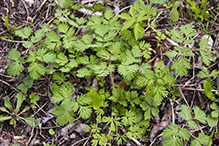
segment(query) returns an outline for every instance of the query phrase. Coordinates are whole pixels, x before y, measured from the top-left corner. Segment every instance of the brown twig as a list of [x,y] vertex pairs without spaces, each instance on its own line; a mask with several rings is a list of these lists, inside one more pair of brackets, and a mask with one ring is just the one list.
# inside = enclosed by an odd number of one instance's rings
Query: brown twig
[[91,132],[88,138],[83,145],[84,146],[86,145],[88,141],[92,136],[91,137],[92,133],[93,132]]
[[25,2],[22,0],[21,0],[24,5],[24,6],[26,10],[27,14],[26,27],[27,25],[29,16],[29,12]]
[[62,141],[65,137],[75,129],[78,124],[78,122],[72,129],[59,140],[57,141],[55,145],[56,145]]
[[0,79],[0,83],[1,82],[9,86],[15,90],[15,91],[19,92],[19,90],[14,87],[6,82]]
[[26,41],[19,41],[13,40],[2,38],[0,38],[1,39],[5,41],[18,43],[26,43]]
[[[192,88],[180,87],[182,90],[186,90],[199,91],[203,91],[204,93],[204,89],[198,89]],[[211,92],[216,92],[218,90],[211,90]]]

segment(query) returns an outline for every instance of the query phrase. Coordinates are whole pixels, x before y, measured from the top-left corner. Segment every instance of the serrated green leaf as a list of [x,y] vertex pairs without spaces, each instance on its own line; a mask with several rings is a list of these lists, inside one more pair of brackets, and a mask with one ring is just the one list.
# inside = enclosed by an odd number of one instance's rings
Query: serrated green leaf
[[53,53],[49,52],[50,53],[45,53],[47,54],[43,55],[43,61],[47,63],[51,63],[55,62],[55,57]]
[[131,6],[129,10],[130,13],[133,19],[134,17],[135,19],[136,15],[135,17],[136,13],[135,9],[131,4]]
[[181,25],[180,28],[180,30],[185,34],[187,38],[192,37],[196,35],[197,35],[196,30],[192,28],[194,28],[194,25],[188,24],[185,25]]
[[31,37],[31,41],[34,43],[36,43],[40,41],[44,36],[45,32],[43,29],[41,29],[37,30],[34,34],[35,35]]
[[58,89],[58,92],[57,89],[55,90],[53,90],[53,96],[51,97],[51,101],[54,103],[58,103],[63,100],[63,98],[61,93]]
[[89,96],[84,95],[82,96],[78,96],[77,98],[77,102],[82,105],[88,105],[92,103],[92,98]]
[[94,11],[93,12],[101,11],[102,10],[104,5],[102,4],[104,3],[96,3],[93,5]]
[[92,109],[88,106],[81,106],[78,112],[80,116],[84,119],[86,119],[90,118],[92,111]]
[[82,39],[85,44],[91,44],[93,40],[93,38],[89,35],[83,35]]
[[21,84],[16,88],[22,91],[24,93],[26,93],[28,89],[27,85],[26,85],[22,83],[23,84]]
[[192,115],[191,114],[188,106],[184,105],[182,105],[182,108],[180,113],[179,116],[186,120],[188,120],[192,119]]
[[69,99],[65,99],[61,104],[60,106],[56,106],[54,110],[53,111],[54,114],[57,115],[58,115],[56,120],[58,123],[58,124],[62,126],[69,123],[70,124],[72,124],[74,121],[74,113],[72,112],[73,102],[73,101]]
[[71,3],[71,0],[57,0],[56,2],[59,7],[63,9],[63,8],[67,8]]
[[176,74],[180,75],[181,76],[185,75],[188,71],[187,68],[190,69],[191,64],[190,64],[188,59],[186,58],[181,58],[183,59],[178,59],[173,63],[171,67],[173,68],[171,69],[175,69]]
[[180,137],[184,139],[184,141],[187,140],[189,140],[190,135],[189,134],[188,130],[184,128],[183,128],[181,129],[180,129],[178,134],[179,134]]
[[73,89],[65,86],[61,86],[60,92],[61,92],[63,97],[66,98],[70,98],[73,94]]
[[96,33],[101,36],[103,37],[109,30],[110,28],[110,26],[106,25],[99,25],[99,26],[95,28],[95,33]]
[[54,80],[59,84],[61,84],[67,80],[67,77],[70,77],[67,75],[62,74],[64,73],[58,74],[59,73],[54,73],[53,76],[53,80]]
[[31,34],[31,28],[30,27],[26,27],[22,30],[16,30],[15,33],[16,35],[22,37],[24,39],[25,38],[29,38],[29,37]]
[[211,61],[215,61],[214,60],[211,55],[208,47],[208,41],[205,37],[203,40],[202,38],[199,44],[200,48],[200,52],[202,59],[203,63],[207,65],[208,66],[209,66]]
[[192,52],[190,48],[185,48],[187,47],[183,48],[182,53],[184,56],[194,56],[194,53]]
[[125,117],[124,115],[122,118],[122,122],[124,126],[129,126],[130,124],[130,126],[134,124],[136,116],[134,112],[132,111],[126,111]]
[[13,60],[17,60],[21,57],[21,53],[15,49],[11,49],[13,50],[10,50],[8,54],[9,58]]
[[197,138],[199,142],[203,145],[207,145],[209,138],[210,137],[204,134],[205,133],[200,132],[198,138]]
[[178,42],[181,43],[183,42],[185,38],[183,36],[180,32],[180,31],[176,29],[173,29],[169,32],[171,33],[171,37],[173,40]]
[[29,48],[33,46],[34,44],[32,42],[28,41],[22,44],[24,47],[25,47]]
[[204,67],[202,67],[202,71],[200,71],[197,75],[198,77],[202,79],[207,77],[211,77],[210,76],[208,72],[208,69]]
[[63,53],[59,53],[55,61],[57,63],[62,66],[66,64],[68,61],[68,60],[67,56]]
[[188,121],[188,124],[191,129],[195,128],[193,129],[198,130],[198,125],[193,121]]
[[172,137],[174,138],[171,137],[169,138],[168,138],[163,142],[163,146],[171,146],[169,145],[174,146],[183,146],[183,145],[179,137]]
[[164,53],[170,58],[173,57],[175,58],[178,54],[179,53],[173,50],[170,50]]
[[178,125],[175,124],[175,125],[170,124],[168,127],[170,128],[165,128],[162,133],[162,136],[166,138],[173,136],[176,136],[178,132],[179,128],[178,129]]
[[138,23],[137,22],[134,26],[134,35],[136,40],[138,40],[142,38],[144,34],[144,28]]
[[122,64],[118,66],[118,72],[122,75],[123,75],[124,78],[128,80],[131,80],[134,76],[134,74],[137,70],[138,72],[139,66],[135,65],[137,64],[131,65],[122,65]]
[[[113,13],[111,10],[106,10],[104,14],[104,17],[108,20],[112,18],[114,14]],[[125,14],[127,13],[122,13]]]
[[22,72],[24,68],[22,64],[21,65],[18,61],[14,62],[10,61],[7,63],[8,67],[7,73],[10,75],[14,76],[18,75]]
[[126,21],[121,30],[121,31],[126,30],[132,26],[135,22],[135,20],[134,19],[130,19]]
[[139,69],[139,72],[143,74],[145,74],[152,73],[151,66],[147,63],[142,63],[142,64]]
[[194,118],[198,120],[202,123],[205,124],[207,119],[206,116],[205,112],[199,109],[199,108],[200,107],[194,106],[194,110],[195,116]]
[[184,41],[183,44],[187,45],[191,44],[195,42],[195,40],[192,40],[188,39]]
[[214,127],[218,125],[218,115],[217,117],[213,117],[211,113],[209,116],[208,114],[207,121],[207,122],[210,127]]
[[197,139],[195,139],[191,142],[191,146],[202,146]]
[[87,68],[84,67],[84,68],[79,69],[77,72],[77,76],[81,78],[91,76],[92,75],[92,71]]
[[33,62],[33,64],[32,62],[28,68],[29,73],[30,71],[30,75],[33,79],[37,79],[41,77],[41,75],[44,75],[46,71],[46,69],[43,65],[39,63]]
[[[116,37],[117,33],[116,31],[109,31],[107,35],[105,35],[104,40],[106,41],[110,41],[114,39]],[[105,45],[106,45],[106,44],[105,43]]]
[[158,116],[159,112],[159,109],[156,107],[152,107],[151,110],[152,115],[154,116]]
[[73,10],[79,10],[81,8],[81,4],[79,3],[78,3],[74,5]]
[[140,11],[137,17],[137,22],[139,22],[147,20],[151,17],[149,16],[145,16],[146,12],[144,11]]
[[66,24],[59,24],[57,27],[58,31],[63,33],[67,33],[67,32],[69,28],[70,27]]

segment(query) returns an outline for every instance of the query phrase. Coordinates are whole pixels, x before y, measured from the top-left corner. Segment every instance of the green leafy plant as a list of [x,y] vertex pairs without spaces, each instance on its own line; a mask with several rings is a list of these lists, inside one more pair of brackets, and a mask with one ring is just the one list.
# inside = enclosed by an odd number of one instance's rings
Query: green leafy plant
[[207,68],[203,67],[202,70],[203,71],[201,71],[196,75],[200,78],[203,78],[201,79],[207,78],[207,79],[203,81],[203,86],[206,96],[210,99],[214,101],[215,100],[216,100],[213,93],[212,92],[212,87],[211,87],[213,83],[211,80],[211,77],[217,77],[219,73],[217,70],[214,70],[210,73],[209,73]]
[[8,56],[9,54],[9,58],[12,59],[7,63],[8,67],[7,73],[10,75],[14,76],[18,75],[23,71],[24,67],[23,68],[23,63],[25,63],[24,59],[21,58],[21,53],[15,49],[11,49],[13,50],[10,50]]
[[[177,58],[173,63],[171,66],[172,69],[175,69],[175,73],[181,76],[182,76],[189,72],[186,70],[191,68],[191,66],[187,57],[190,57],[195,55],[189,47],[184,47],[182,48],[178,46],[177,46],[173,48],[177,49],[175,50],[171,50],[166,52],[166,55],[169,57]],[[180,28],[180,29],[184,35],[182,35],[180,31],[176,29],[173,29],[170,31],[171,37],[174,41],[176,41],[185,45],[189,45],[195,42],[194,41],[194,40],[189,39],[197,34],[195,31],[194,26],[188,24],[186,25],[184,26],[183,24]]]
[[[16,95],[17,101],[16,109],[12,108],[11,101],[7,98],[4,99],[5,107],[0,107],[0,110],[5,112],[11,116],[0,116],[1,121],[12,120],[11,125],[20,119],[33,126],[37,126],[40,121],[31,117],[25,118],[20,115],[29,110],[30,106],[26,106],[20,113],[21,105],[29,93],[28,99],[34,106],[39,101],[40,97],[36,94],[27,92],[32,86],[34,81],[48,75],[52,75],[52,82],[50,86],[52,93],[50,100],[55,106],[52,112],[56,117],[56,121],[58,125],[62,126],[73,123],[77,120],[86,120],[92,117],[92,121],[86,125],[87,130],[92,133],[91,145],[111,145],[111,143],[121,145],[129,139],[139,141],[147,137],[147,132],[150,125],[148,120],[159,115],[159,107],[164,99],[176,99],[177,96],[181,96],[177,90],[175,83],[175,74],[181,76],[188,74],[191,67],[189,58],[200,52],[202,61],[207,66],[214,60],[209,51],[207,39],[202,39],[199,43],[200,49],[193,50],[190,45],[196,41],[193,39],[197,34],[192,24],[183,25],[178,29],[172,29],[166,33],[157,32],[156,40],[163,41],[169,37],[165,34],[169,34],[171,39],[179,44],[164,53],[173,61],[171,67],[166,66],[163,61],[156,61],[152,68],[148,61],[155,55],[151,51],[151,45],[143,39],[146,23],[153,17],[157,16],[157,9],[151,5],[147,5],[141,0],[137,0],[133,6],[130,5],[129,14],[123,13],[117,16],[114,15],[113,11],[105,9],[101,3],[95,4],[93,8],[84,6],[93,12],[103,11],[103,16],[87,16],[87,18],[77,17],[64,7],[78,8],[82,5],[75,5],[68,0],[64,1],[56,0],[57,3],[61,9],[57,9],[53,23],[54,27],[52,28],[47,25],[43,25],[39,30],[33,33],[30,27],[15,31],[15,35],[20,37],[25,40],[24,47],[30,49],[27,56],[21,57],[21,53],[13,48],[9,53],[8,74],[14,76],[18,76],[23,71],[28,74],[20,85],[17,88],[21,91]],[[218,71],[214,70],[210,73],[208,69],[204,68],[196,75],[203,80],[203,85],[206,96],[213,102],[210,106],[208,117],[197,105],[193,107],[194,117],[188,106],[182,105],[182,109],[179,115],[183,118],[185,122],[184,126],[180,127],[175,124],[171,124],[161,133],[166,139],[162,145],[183,145],[184,142],[192,139],[191,145],[198,145],[205,144],[210,138],[203,133],[199,133],[197,138],[189,132],[189,128],[198,130],[198,123],[207,124],[212,127],[216,126],[218,122],[218,107],[216,98],[212,92],[213,79],[218,77]],[[86,86],[80,94],[74,95],[74,87],[71,79],[72,77],[79,82],[89,80]],[[175,3],[171,11],[171,16],[174,21],[178,21],[178,2]],[[114,83],[114,76],[116,74],[123,80],[119,83]],[[107,125],[109,133],[103,133],[102,125]],[[150,3],[160,4],[164,4],[165,1],[158,1],[154,0]],[[155,28],[155,22],[149,22],[148,27]],[[121,24],[119,18],[125,20],[124,25]],[[57,134],[50,129],[50,135]],[[121,85],[124,81],[125,87]],[[25,66],[28,70],[23,70]]]
[[178,7],[178,2],[177,0],[174,4],[174,5],[171,11],[171,19],[174,23],[175,22],[179,20],[179,14],[177,9]]
[[[191,134],[194,139],[191,143],[192,146],[197,145],[207,145],[209,138],[208,136],[203,133],[199,133],[198,137],[196,137],[190,133],[189,132],[186,128],[179,128],[178,125],[174,124],[174,125],[171,124],[167,127],[169,128],[165,128],[162,133],[162,136],[166,138],[166,139],[163,144],[164,145],[168,145],[179,146],[183,145],[183,141],[188,140],[190,139]],[[198,129],[198,126],[194,120],[197,120],[202,123],[205,124],[208,119],[208,117],[206,117],[206,114],[196,106],[194,108],[194,118],[192,117],[191,112],[188,106],[184,105],[182,105],[182,107],[181,111],[179,115],[188,122],[185,123],[192,129]]]
[[189,14],[191,19],[193,18],[195,20],[200,18],[202,20],[200,21],[206,20],[206,21],[213,16],[205,11],[207,10],[209,5],[209,1],[205,0],[199,1],[200,4],[198,4],[193,0],[188,0],[186,1],[190,4],[188,5],[189,7]]
[[19,112],[22,104],[25,99],[25,95],[20,92],[16,95],[17,101],[16,108],[14,109],[9,99],[8,98],[4,98],[4,103],[5,107],[0,107],[0,110],[4,112],[5,112],[11,116],[5,116],[1,115],[0,118],[0,122],[7,121],[5,120],[10,120],[10,124],[15,126],[16,126],[16,121],[19,120],[23,120],[28,124],[33,127],[38,126],[38,125],[40,122],[40,120],[36,119],[36,120],[32,117],[22,117],[21,115],[30,109],[30,106],[26,106],[21,112]]
[[[135,3],[135,9],[132,5],[129,11],[130,15],[126,13],[123,13],[117,16],[119,17],[125,20],[127,20],[126,21],[121,30],[121,31],[126,30],[129,28],[133,29],[134,31],[134,35],[136,40],[138,40],[142,38],[143,37],[144,27],[146,26],[143,22],[151,18],[151,14],[155,15],[156,9],[155,9],[149,5],[148,4],[145,8],[144,6],[145,6],[144,2],[139,0],[139,1]],[[138,14],[137,18],[136,16],[136,10]],[[144,15],[147,14],[147,16]]]

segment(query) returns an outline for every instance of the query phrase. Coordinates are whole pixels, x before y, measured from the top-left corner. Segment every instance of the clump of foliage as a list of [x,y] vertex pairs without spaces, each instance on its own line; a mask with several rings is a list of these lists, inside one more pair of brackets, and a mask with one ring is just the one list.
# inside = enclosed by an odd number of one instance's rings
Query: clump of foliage
[[189,8],[189,14],[191,19],[193,18],[194,20],[199,19],[201,19],[201,21],[205,20],[207,21],[210,17],[211,19],[212,15],[205,11],[207,11],[209,7],[209,1],[207,0],[203,0],[198,2],[200,3],[197,3],[193,0],[187,0]]
[[[171,67],[166,66],[163,61],[159,61],[153,69],[147,62],[151,57],[150,44],[142,39],[144,35],[144,30],[149,19],[157,15],[157,9],[151,5],[145,5],[142,0],[137,0],[134,6],[129,7],[129,14],[123,13],[117,16],[110,10],[105,10],[102,16],[88,16],[88,19],[75,17],[68,9],[57,9],[55,15],[56,19],[53,22],[55,26],[53,29],[44,24],[37,32],[32,32],[30,27],[26,27],[22,30],[16,30],[15,34],[23,39],[28,40],[23,45],[31,50],[25,59],[21,57],[21,53],[13,48],[9,53],[10,60],[8,63],[8,74],[14,76],[19,75],[23,70],[26,65],[29,73],[26,80],[22,84],[18,86],[19,92],[16,97],[18,98],[16,113],[19,115],[30,109],[28,107],[18,114],[21,105],[25,99],[24,96],[28,89],[32,87],[33,80],[36,80],[51,73],[53,80],[51,87],[52,93],[51,102],[56,105],[52,113],[56,116],[56,122],[61,126],[74,123],[75,119],[89,119],[93,114],[97,123],[90,123],[87,127],[87,131],[92,131],[92,145],[110,145],[110,139],[119,145],[128,139],[136,139],[140,141],[145,137],[149,126],[149,119],[159,115],[159,107],[164,99],[174,99],[180,95],[176,88],[174,75],[184,76],[189,73],[191,66],[188,58],[195,55],[194,50],[189,46],[196,41],[191,38],[197,35],[193,25],[183,25],[178,29],[172,29],[169,33],[172,40],[179,43],[179,46],[175,46],[173,50],[166,51],[166,55],[173,60]],[[201,78],[208,78],[204,82],[205,93],[213,102],[210,107],[213,111],[208,116],[201,110],[197,107],[194,107],[194,116],[192,116],[188,106],[183,105],[180,115],[186,122],[187,127],[180,127],[175,124],[165,128],[162,134],[166,139],[163,145],[183,145],[183,141],[189,140],[191,135],[194,139],[190,145],[195,145],[206,144],[206,140],[210,138],[201,132],[197,138],[189,133],[188,128],[197,129],[197,124],[193,121],[197,121],[212,127],[217,125],[218,119],[218,107],[215,96],[211,91],[211,77],[218,77],[218,71],[213,71],[210,74],[204,69],[197,74]],[[73,84],[67,80],[70,76],[74,76],[78,78],[98,78],[100,89],[96,90],[91,87],[87,87],[84,93],[73,98]],[[123,88],[116,88],[116,85],[112,83],[109,91],[104,90],[104,78],[111,78],[112,73],[118,73],[126,84],[131,87],[128,91]],[[200,49],[196,52],[200,53],[204,64],[209,65],[213,59],[209,52],[206,38],[199,42]],[[102,123],[109,125],[110,132],[105,135],[99,125]],[[29,98],[32,104],[36,104],[40,97],[32,93]],[[5,97],[5,105],[11,112],[13,109],[9,100]],[[60,7],[68,7],[71,3],[63,3],[59,1]],[[116,127],[124,126],[124,134],[120,133]],[[158,38],[165,39],[165,36],[158,32]],[[102,5],[97,5],[93,11],[96,9],[102,9]],[[6,108],[1,107],[0,110],[10,113]],[[2,121],[10,119],[13,117],[2,117]],[[124,26],[119,22],[119,18],[125,21]],[[109,108],[110,104],[110,115],[105,113]],[[86,30],[81,37],[80,30]],[[40,121],[35,121],[34,125],[36,126]],[[174,9],[176,10],[178,5],[176,3]],[[170,70],[174,69],[174,74]],[[31,82],[27,83],[27,79]]]

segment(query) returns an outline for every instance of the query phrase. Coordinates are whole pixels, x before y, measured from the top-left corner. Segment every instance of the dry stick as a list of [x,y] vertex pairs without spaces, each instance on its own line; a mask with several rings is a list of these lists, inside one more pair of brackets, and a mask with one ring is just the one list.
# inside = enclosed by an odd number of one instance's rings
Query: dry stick
[[48,100],[45,104],[40,107],[36,102],[36,104],[39,108],[33,116],[37,114],[41,109],[42,111],[42,109],[48,102]]
[[36,12],[40,11],[42,7],[46,2],[48,0],[44,0],[40,6],[36,11]]
[[[182,90],[186,90],[199,91],[203,91],[204,93],[204,89],[196,89],[192,88],[180,87]],[[211,90],[211,92],[215,92],[219,90]]]
[[172,114],[172,124],[176,123],[175,122],[175,116],[173,106],[173,101],[174,100],[170,99],[171,108]]
[[[132,137],[131,139],[136,145],[141,146],[142,145],[139,141]],[[121,126],[120,129],[121,129],[123,133],[127,133],[123,126]]]
[[91,137],[92,133],[93,132],[91,132],[88,138],[83,145],[84,146],[86,145],[88,141],[92,136]]
[[0,83],[1,82],[9,86],[15,90],[15,91],[19,92],[19,90],[14,87],[6,82],[0,79]]
[[58,141],[57,141],[55,145],[56,145],[60,142],[70,133],[75,129],[78,124],[78,121],[77,124],[66,134]]
[[[37,12],[41,10],[42,6],[46,3],[47,0],[44,0],[40,6],[36,11],[34,14],[35,15],[32,20],[33,22],[38,14],[36,14]],[[43,21],[44,21],[44,20],[43,19]]]
[[36,133],[34,137],[33,141],[30,146],[34,145],[34,143],[36,140],[38,133],[38,129],[36,129]]
[[[48,104],[48,100],[44,105],[40,107],[36,102],[36,104],[39,109],[38,110],[41,110],[44,114],[48,114],[42,109],[46,104],[47,102]],[[49,128],[41,127],[41,129],[51,129]],[[55,121],[53,120],[51,121],[57,125]],[[56,128],[57,127],[61,127],[59,126],[53,126]],[[37,111],[37,112],[38,112],[39,111]]]
[[131,6],[132,5],[128,6],[120,10],[115,16],[119,15],[118,14],[126,9],[130,8]]
[[79,143],[90,138],[91,136],[84,138],[78,141],[71,146],[74,146]]
[[162,133],[160,134],[153,140],[149,146],[152,146],[158,137],[162,136]]
[[2,76],[7,78],[16,79],[15,77],[9,76],[4,74],[0,74]]
[[27,25],[29,16],[29,12],[25,2],[22,0],[21,0],[24,5],[25,9],[26,9],[27,15],[26,25]]
[[[182,97],[189,108],[190,111],[193,117],[195,116],[192,111],[183,93],[182,92],[181,87],[177,87],[177,89],[180,93],[182,96]],[[198,122],[195,118],[195,121],[199,128],[202,133],[203,133],[203,132],[199,124],[198,123]]]
[[5,41],[9,42],[22,43],[26,43],[28,41],[19,41],[13,40],[2,38],[0,38],[1,39]]
[[[29,146],[29,144],[31,140],[34,135],[34,131],[35,127],[34,129],[35,125],[33,121],[33,127],[32,128],[31,135],[26,145],[27,146]],[[32,145],[32,144],[31,143],[31,145]]]

